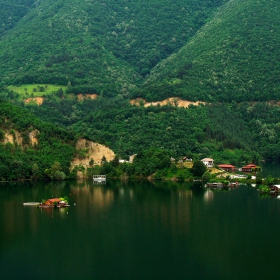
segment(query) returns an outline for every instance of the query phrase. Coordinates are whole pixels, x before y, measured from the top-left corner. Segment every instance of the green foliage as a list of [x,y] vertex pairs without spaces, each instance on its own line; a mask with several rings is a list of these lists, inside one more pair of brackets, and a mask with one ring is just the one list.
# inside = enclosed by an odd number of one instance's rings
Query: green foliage
[[280,112],[277,104],[256,102],[253,107],[251,103],[214,103],[199,107],[192,106],[188,109],[169,106],[157,107],[131,106],[127,101],[120,97],[113,99],[100,98],[96,100],[86,100],[82,102],[64,100],[60,102],[46,101],[40,106],[27,106],[27,108],[45,121],[50,121],[55,124],[70,127],[81,135],[108,146],[123,159],[146,148],[158,148],[170,151],[171,156],[177,158],[184,156],[201,158],[210,156],[215,159],[215,163],[230,163],[237,166],[242,166],[251,162],[257,162],[262,158],[272,161],[280,161],[280,145],[277,140],[280,136],[279,122]]
[[61,170],[62,168],[60,163],[59,162],[55,162],[50,168],[45,170],[45,174],[52,180],[64,180],[66,177],[65,173],[62,171]]
[[134,170],[134,174],[137,176],[142,176],[146,177],[154,173],[159,169],[169,168],[171,164],[170,156],[169,156],[167,151],[162,150],[158,149],[151,149],[149,150],[144,150],[143,152],[139,152],[135,157],[133,162],[132,167]]
[[4,139],[5,134],[1,129],[0,131],[0,141],[3,141]]
[[211,175],[209,171],[205,171],[202,176],[202,181],[205,183],[209,182],[211,178]]
[[[280,23],[278,16],[280,9],[280,1],[252,0],[195,0],[113,1],[109,0],[97,1],[56,0],[48,1],[20,0],[0,0],[0,64],[6,66],[1,69],[0,77],[3,94],[6,98],[16,98],[20,95],[31,95],[34,88],[34,96],[48,94],[49,89],[45,88],[46,84],[60,85],[54,92],[61,97],[66,93],[97,93],[104,97],[114,97],[120,94],[126,97],[144,97],[149,100],[160,100],[173,96],[194,100],[231,102],[279,100],[279,80],[280,64],[278,58],[280,54],[279,41]],[[3,86],[21,86],[23,91],[19,94],[12,88]]]
[[94,163],[94,161],[91,157],[91,160],[89,162],[89,166],[92,167]]
[[65,176],[64,172],[58,170],[54,172],[53,177],[55,180],[64,180],[66,178],[66,174]]
[[42,179],[43,175],[42,176],[42,171],[40,170],[38,165],[35,163],[32,165],[32,179],[36,180],[41,179]]
[[111,162],[110,163],[106,161],[105,160],[100,169],[100,174],[108,175],[109,173],[112,176],[114,176],[115,171],[113,166]]
[[[14,106],[5,102],[0,102],[0,116],[7,120],[1,125],[15,137],[15,129],[23,136],[23,147],[9,143],[6,144],[0,143],[0,180],[9,180],[28,179],[32,177],[34,179],[43,179],[44,170],[51,169],[46,174],[49,178],[53,177],[56,170],[59,170],[65,174],[69,174],[69,167],[75,151],[75,135],[72,133],[60,128],[58,128],[51,124],[42,122],[33,115],[23,108]],[[33,147],[29,142],[29,131],[38,129],[39,133],[37,136],[38,140],[38,144]],[[60,167],[55,170],[49,167],[56,161],[60,162]]]
[[260,192],[265,193],[270,193],[270,188],[266,185],[259,185],[258,188],[260,191]]
[[151,72],[142,88],[135,92],[135,96],[145,97],[150,100],[161,100],[172,95],[193,101],[202,100],[210,102],[217,101],[226,102],[256,101],[279,100],[279,80],[280,64],[277,60],[280,54],[279,41],[280,23],[278,16],[280,9],[280,1],[235,0],[229,1],[210,18],[208,22],[192,37],[180,51],[159,63]]
[[195,177],[200,177],[205,173],[207,169],[203,162],[199,160],[195,160],[197,161],[194,161],[193,166],[191,169],[191,170]]
[[85,159],[88,151],[88,149],[82,149],[84,148],[77,150],[77,155],[79,159]]
[[15,84],[49,83],[67,86],[70,81],[69,91],[76,93],[99,93],[105,96],[114,96],[118,94],[128,95],[136,87],[158,62],[180,49],[200,28],[214,11],[228,0],[218,0],[214,1],[204,0],[177,1],[167,0],[163,2],[159,0],[149,1],[80,1],[64,0],[40,1],[33,5],[34,0],[14,0],[10,1],[0,0],[1,7],[0,16],[0,64],[5,65],[0,74],[0,78],[6,84]]
[[276,184],[278,183],[278,179],[276,178],[274,178],[270,175],[268,175],[265,179],[265,184],[269,186],[269,185]]
[[262,184],[262,177],[261,173],[257,173],[256,178],[256,184]]

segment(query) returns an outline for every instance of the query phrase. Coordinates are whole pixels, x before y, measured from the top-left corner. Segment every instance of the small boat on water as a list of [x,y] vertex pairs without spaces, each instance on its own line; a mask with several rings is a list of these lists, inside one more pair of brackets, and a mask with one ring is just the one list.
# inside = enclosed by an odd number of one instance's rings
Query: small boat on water
[[22,204],[25,206],[35,206],[41,208],[59,208],[71,206],[68,203],[69,200],[68,197],[64,196],[66,197],[57,198],[53,198],[45,200],[42,200],[42,202],[28,202]]
[[52,198],[45,201],[43,202],[45,203],[41,203],[37,206],[40,208],[59,208],[71,206],[68,203],[68,197],[67,200],[65,196],[65,198]]
[[219,182],[210,182],[212,183],[208,182],[210,183],[206,183],[205,187],[212,188],[220,188],[224,187],[223,183]]
[[205,187],[210,188],[237,188],[238,186],[238,182],[230,182],[226,183],[220,182],[209,182],[205,184]]
[[39,202],[27,202],[22,204],[25,206],[36,206],[40,204]]

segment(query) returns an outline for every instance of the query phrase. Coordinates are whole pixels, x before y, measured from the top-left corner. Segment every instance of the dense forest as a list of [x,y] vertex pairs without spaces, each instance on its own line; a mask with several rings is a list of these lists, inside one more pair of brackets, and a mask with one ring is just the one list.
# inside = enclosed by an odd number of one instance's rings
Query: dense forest
[[279,73],[280,69],[279,58],[280,54],[279,39],[280,23],[279,19],[280,1],[269,1],[237,0],[229,2],[220,9],[211,20],[199,30],[196,34],[180,51],[161,62],[155,67],[143,86],[139,91],[138,95],[149,100],[164,99],[171,95],[178,96],[190,100],[202,100],[210,102],[219,101],[226,102],[260,101],[279,100]]
[[[69,173],[69,164],[75,153],[75,141],[81,137],[106,145],[114,151],[119,158],[128,159],[129,155],[140,154],[134,166],[118,170],[122,173],[148,175],[160,166],[155,158],[160,157],[167,164],[166,157],[173,157],[177,160],[185,156],[196,160],[206,157],[213,157],[217,163],[229,163],[237,165],[264,160],[280,161],[280,131],[279,112],[280,86],[279,82],[280,66],[279,22],[280,2],[275,0],[179,0],[175,2],[170,0],[135,1],[125,0],[82,1],[78,0],[0,0],[0,96],[1,100],[0,125],[0,178],[11,180],[17,178],[47,178],[75,176]],[[161,101],[171,96],[193,101],[205,101],[202,105],[185,108],[170,105],[145,107],[141,102],[139,106],[129,104],[132,98],[142,98],[148,101]],[[3,143],[6,132],[15,137],[18,132],[24,140],[22,145]],[[27,136],[34,130],[40,131],[38,145],[31,145]],[[99,95],[96,100],[86,99],[82,101],[77,97],[82,93]],[[38,106],[25,101],[39,95],[43,103]],[[149,156],[154,158],[152,166],[143,169]],[[106,162],[105,167],[112,171],[113,166]]]
[[[67,176],[70,176],[69,171],[70,163],[75,154],[75,145],[76,141],[75,134],[58,127],[48,122],[43,122],[24,109],[19,107],[14,106],[6,102],[0,101],[0,180],[37,179],[63,179]],[[36,131],[36,137],[38,141],[33,146],[29,136],[32,131]],[[6,132],[13,136],[14,143],[4,141]],[[17,131],[20,135],[22,141],[21,146],[16,140],[16,135]]]
[[68,86],[68,92],[77,93],[96,93],[106,97],[114,97],[120,94],[128,98],[142,97],[150,101],[160,100],[173,96],[195,101],[220,102],[266,101],[279,99],[279,78],[280,67],[279,58],[280,2],[275,0],[268,1],[240,0],[181,0],[176,2],[169,0],[114,1],[48,0],[38,1],[26,0],[0,1],[0,63],[1,67],[0,80],[3,89],[8,85],[40,83],[48,83]]
[[84,137],[108,145],[117,154],[125,158],[132,154],[148,148],[158,148],[166,150],[175,158],[186,156],[195,158],[212,157],[219,163],[243,164],[252,161],[256,162],[261,159],[280,161],[280,145],[278,140],[280,136],[280,109],[278,104],[259,103],[219,103],[196,106],[191,106],[187,109],[169,105],[147,107],[130,105],[128,101],[120,97],[113,99],[100,98],[96,100],[85,100],[81,102],[66,100],[59,102],[50,100],[45,102],[40,106],[25,106],[39,117],[61,126],[69,128],[77,132]]
[[125,164],[119,164],[120,155],[116,155],[114,159],[108,162],[104,155],[101,165],[96,165],[92,160],[86,170],[82,165],[77,165],[70,169],[70,164],[75,155],[83,158],[85,155],[81,151],[75,148],[78,139],[78,135],[70,130],[63,129],[48,122],[41,121],[25,109],[0,100],[0,181],[36,180],[55,180],[74,179],[79,171],[90,177],[94,174],[105,174],[115,178],[145,178],[148,176],[153,175],[155,179],[162,179],[168,176],[182,180],[186,179],[191,180],[196,176],[202,176],[206,168],[200,160],[198,162],[203,165],[199,174],[195,167],[193,171],[185,168],[182,170],[177,168],[176,165],[171,163],[171,151],[163,148],[158,148],[153,145],[143,147],[139,147],[137,154],[134,159],[133,163]]

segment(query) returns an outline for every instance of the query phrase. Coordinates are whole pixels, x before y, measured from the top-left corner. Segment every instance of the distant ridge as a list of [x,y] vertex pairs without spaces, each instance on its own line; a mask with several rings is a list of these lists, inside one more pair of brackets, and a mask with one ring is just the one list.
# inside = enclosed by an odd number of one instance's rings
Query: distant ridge
[[[11,18],[16,18],[16,22],[8,29],[9,18],[3,15],[2,24],[7,27],[5,34],[0,41],[0,80],[2,85],[30,84],[34,83],[66,85],[70,82],[72,86],[71,91],[75,93],[83,93],[94,92],[110,98],[120,94],[127,97],[141,85],[145,77],[158,62],[180,49],[205,23],[210,14],[229,0],[217,0],[213,1],[205,0],[181,0],[125,1],[99,0],[93,1],[71,0],[45,0],[33,2],[32,0],[12,0]],[[7,0],[0,0],[0,7],[7,4]],[[23,4],[27,5],[22,13],[19,7]]]
[[279,100],[280,96],[279,76],[280,72],[280,39],[280,1],[231,0],[217,11],[214,17],[203,27],[197,33],[182,49],[157,65],[146,80],[144,87],[138,96],[145,97],[149,100],[164,99],[172,94],[189,100],[220,101],[256,101]]

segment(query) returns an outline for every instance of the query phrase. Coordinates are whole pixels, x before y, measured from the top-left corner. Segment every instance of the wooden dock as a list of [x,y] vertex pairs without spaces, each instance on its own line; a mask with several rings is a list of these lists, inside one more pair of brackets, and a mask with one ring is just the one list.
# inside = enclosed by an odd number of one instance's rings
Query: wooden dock
[[96,183],[106,183],[106,175],[93,175],[93,182]]

